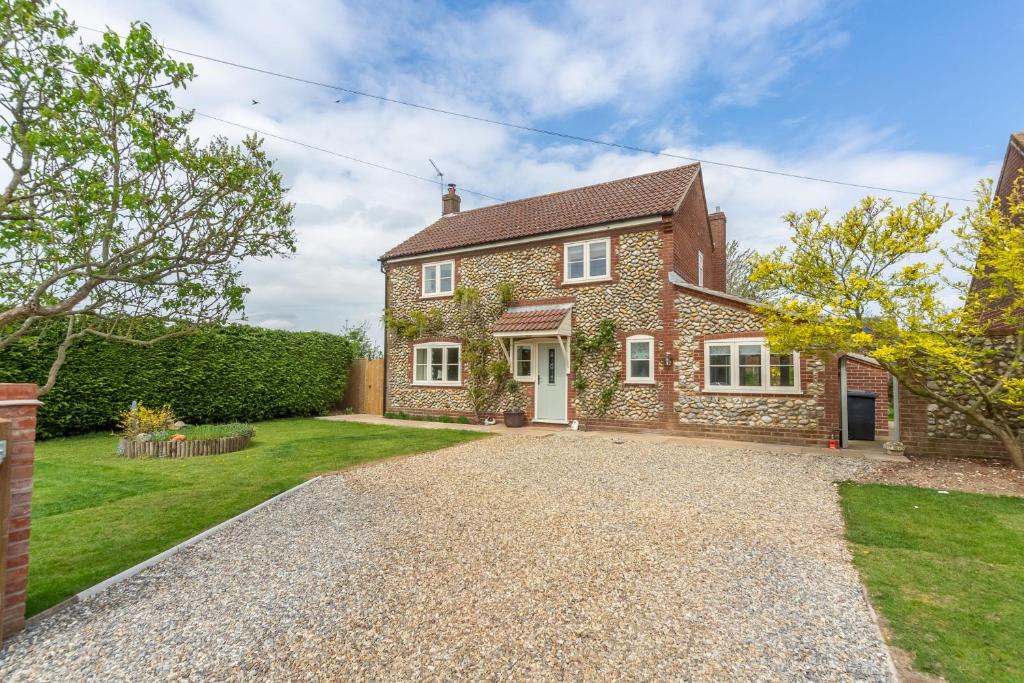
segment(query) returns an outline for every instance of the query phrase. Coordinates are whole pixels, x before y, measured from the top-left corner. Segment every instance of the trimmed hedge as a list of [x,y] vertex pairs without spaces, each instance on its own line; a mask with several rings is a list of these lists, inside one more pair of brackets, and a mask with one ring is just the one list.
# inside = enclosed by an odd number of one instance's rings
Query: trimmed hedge
[[[40,439],[113,428],[118,413],[137,399],[149,406],[170,405],[179,419],[195,424],[257,421],[276,417],[321,415],[341,400],[355,349],[347,336],[316,332],[286,332],[241,325],[228,325],[166,340],[150,348],[108,342],[97,338],[85,338],[71,348],[54,388],[43,398],[44,404],[39,410],[37,433]],[[17,343],[0,355],[0,382],[44,382],[59,339],[44,337]]]

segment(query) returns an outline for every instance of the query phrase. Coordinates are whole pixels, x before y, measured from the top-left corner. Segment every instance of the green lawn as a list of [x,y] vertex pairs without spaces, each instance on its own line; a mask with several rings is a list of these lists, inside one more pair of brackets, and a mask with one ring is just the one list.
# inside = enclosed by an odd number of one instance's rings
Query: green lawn
[[258,423],[252,445],[245,450],[223,455],[176,459],[124,459],[115,455],[116,437],[100,434],[43,441],[37,445],[31,531],[28,613],[33,614],[158,553],[317,474],[385,457],[438,449],[484,436],[475,432],[405,428],[305,419],[290,419]]
[[1024,681],[1024,499],[953,492],[943,495],[932,489],[844,483],[841,487],[842,503],[855,562],[875,604],[891,625],[893,644],[914,654],[916,669],[945,677],[951,681]]

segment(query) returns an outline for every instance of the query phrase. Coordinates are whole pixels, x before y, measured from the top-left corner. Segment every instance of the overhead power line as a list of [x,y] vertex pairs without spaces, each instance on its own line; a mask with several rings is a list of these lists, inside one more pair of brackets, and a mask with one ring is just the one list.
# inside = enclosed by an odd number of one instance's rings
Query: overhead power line
[[[310,149],[371,167],[427,182],[433,185],[437,185],[437,180],[361,159],[339,152],[291,138],[218,117],[195,110],[195,115],[256,133],[260,135],[297,145]],[[501,202],[505,201],[504,199],[462,187],[458,191]]]
[[[617,149],[744,171],[766,174],[789,178],[888,193],[921,196],[923,192],[884,187],[757,167],[671,153],[610,141],[505,121],[389,97],[346,87],[266,69],[176,48],[164,45],[165,49],[179,54],[252,72],[393,104],[527,132]],[[968,198],[940,195],[930,195],[936,198],[950,201],[971,202]],[[99,33],[105,31],[80,25],[83,29]]]

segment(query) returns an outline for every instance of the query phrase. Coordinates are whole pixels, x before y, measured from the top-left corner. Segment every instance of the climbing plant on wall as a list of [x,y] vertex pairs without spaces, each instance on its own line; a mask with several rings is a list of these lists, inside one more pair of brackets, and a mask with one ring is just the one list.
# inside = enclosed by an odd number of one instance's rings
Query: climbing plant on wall
[[609,409],[620,384],[621,372],[616,361],[617,346],[615,321],[603,318],[598,324],[597,330],[592,336],[580,331],[575,333],[572,343],[572,369],[574,377],[573,385],[576,393],[577,408],[581,416],[585,418],[603,417]]
[[513,299],[512,285],[503,282],[497,287],[498,299],[495,303],[487,301],[476,288],[464,286],[456,289],[453,298],[457,306],[456,321],[462,347],[462,360],[464,368],[463,382],[476,419],[480,421],[489,413],[495,411],[508,391],[511,379],[511,373],[506,357],[491,332],[491,328]]
[[446,329],[446,322],[439,308],[433,308],[425,311],[415,310],[407,314],[399,314],[389,310],[385,312],[384,321],[387,329],[403,339],[412,341],[419,338],[454,332],[460,338],[463,370],[463,385],[477,421],[481,421],[490,413],[496,410],[508,393],[512,383],[511,371],[504,353],[490,331],[492,326],[514,299],[513,284],[505,282],[498,285],[495,290],[496,297],[484,297],[477,288],[462,286],[454,291],[452,300],[455,305],[453,325],[454,330]]
[[407,316],[400,315],[388,310],[384,312],[384,322],[387,329],[401,338],[410,340],[438,333],[443,327],[443,321],[440,311],[435,308],[425,311],[414,310]]

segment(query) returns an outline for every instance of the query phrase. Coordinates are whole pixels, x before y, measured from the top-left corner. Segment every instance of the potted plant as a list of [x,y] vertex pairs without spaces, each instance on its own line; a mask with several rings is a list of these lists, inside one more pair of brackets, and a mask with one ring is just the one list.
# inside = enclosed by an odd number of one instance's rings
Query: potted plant
[[526,422],[524,408],[526,398],[518,381],[511,379],[508,381],[506,408],[503,415],[505,426],[512,428],[524,427]]

